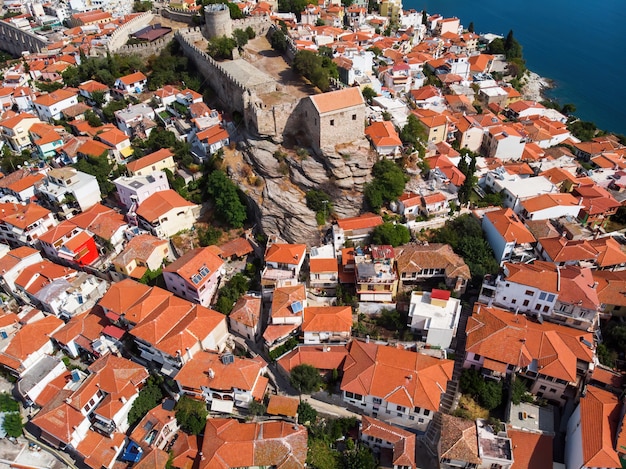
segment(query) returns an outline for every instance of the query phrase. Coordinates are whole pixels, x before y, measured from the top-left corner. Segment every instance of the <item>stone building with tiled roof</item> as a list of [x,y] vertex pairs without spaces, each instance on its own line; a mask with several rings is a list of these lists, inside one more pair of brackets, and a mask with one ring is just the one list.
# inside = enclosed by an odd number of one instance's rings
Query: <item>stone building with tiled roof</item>
[[425,280],[442,278],[447,287],[463,294],[471,277],[469,268],[461,257],[456,254],[448,244],[427,244],[421,245],[409,244],[395,248],[396,262],[400,283],[404,287],[414,285]]

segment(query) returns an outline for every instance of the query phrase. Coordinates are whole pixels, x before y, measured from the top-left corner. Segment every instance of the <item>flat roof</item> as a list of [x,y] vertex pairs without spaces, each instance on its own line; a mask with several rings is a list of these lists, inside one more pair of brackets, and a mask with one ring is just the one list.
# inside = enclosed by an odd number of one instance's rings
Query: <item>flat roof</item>
[[253,66],[253,65],[242,59],[236,59],[236,60],[220,62],[220,66],[225,70],[237,81],[249,88],[254,88],[255,86],[267,83],[275,83],[275,81],[272,77]]

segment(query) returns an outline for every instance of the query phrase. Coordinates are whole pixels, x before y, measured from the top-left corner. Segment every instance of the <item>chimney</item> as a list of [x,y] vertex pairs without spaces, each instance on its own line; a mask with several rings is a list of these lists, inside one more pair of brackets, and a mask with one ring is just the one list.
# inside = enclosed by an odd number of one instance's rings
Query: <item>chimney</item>
[[557,292],[560,292],[560,284],[561,282],[560,269],[558,265],[556,265],[557,275]]

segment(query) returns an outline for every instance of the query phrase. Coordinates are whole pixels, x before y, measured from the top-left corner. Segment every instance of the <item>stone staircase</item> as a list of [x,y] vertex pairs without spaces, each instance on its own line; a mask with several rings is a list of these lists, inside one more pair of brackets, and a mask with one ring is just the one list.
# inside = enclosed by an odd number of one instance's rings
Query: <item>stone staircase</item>
[[424,442],[427,449],[436,457],[438,442],[441,434],[442,424],[442,413],[451,414],[457,408],[460,395],[459,383],[463,368],[463,364],[465,355],[466,337],[465,333],[467,321],[472,312],[472,307],[464,307],[459,322],[456,335],[455,360],[452,378],[447,383],[445,392],[440,401],[439,412],[436,413],[428,428],[424,438]]

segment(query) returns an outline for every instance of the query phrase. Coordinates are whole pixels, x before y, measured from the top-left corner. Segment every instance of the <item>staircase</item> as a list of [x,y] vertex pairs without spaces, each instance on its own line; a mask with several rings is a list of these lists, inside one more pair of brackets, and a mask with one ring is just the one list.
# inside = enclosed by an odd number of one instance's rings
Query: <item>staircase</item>
[[429,451],[437,458],[437,449],[442,427],[442,413],[451,414],[457,408],[460,395],[459,388],[459,382],[463,369],[463,364],[465,355],[466,337],[465,333],[467,321],[472,312],[472,307],[464,307],[458,325],[456,337],[455,360],[452,378],[447,383],[446,390],[441,398],[439,410],[435,415],[430,424],[424,437],[424,442]]

